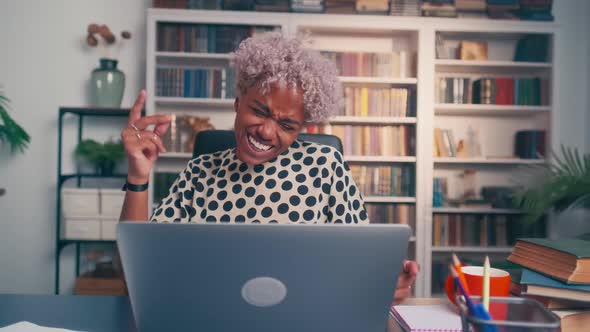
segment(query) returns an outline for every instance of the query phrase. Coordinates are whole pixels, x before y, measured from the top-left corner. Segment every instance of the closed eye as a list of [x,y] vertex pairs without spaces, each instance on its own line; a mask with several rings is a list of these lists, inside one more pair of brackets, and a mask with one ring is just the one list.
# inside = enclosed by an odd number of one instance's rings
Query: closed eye
[[290,131],[295,130],[295,128],[283,122],[280,124],[283,129]]
[[268,115],[268,113],[255,107],[251,106],[250,107],[250,108],[257,116],[262,117],[267,117]]

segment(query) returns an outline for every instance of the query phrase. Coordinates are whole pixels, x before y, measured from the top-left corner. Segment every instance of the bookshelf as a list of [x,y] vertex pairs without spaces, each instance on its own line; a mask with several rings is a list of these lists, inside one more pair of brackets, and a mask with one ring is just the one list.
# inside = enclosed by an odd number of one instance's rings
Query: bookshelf
[[[310,131],[323,131],[338,135],[349,134],[366,126],[368,133],[384,130],[375,141],[380,142],[389,137],[386,144],[397,142],[400,137],[413,141],[408,146],[369,151],[356,147],[344,155],[350,166],[379,174],[396,174],[396,169],[411,169],[412,181],[404,187],[404,192],[384,194],[370,191],[363,193],[368,209],[377,209],[388,218],[402,210],[414,231],[409,249],[410,254],[424,268],[416,282],[415,293],[418,297],[436,295],[437,290],[434,282],[451,252],[459,252],[468,261],[476,262],[485,252],[493,256],[493,261],[500,262],[510,250],[508,245],[485,247],[470,245],[433,245],[433,220],[435,216],[454,215],[472,220],[506,218],[509,225],[515,224],[520,212],[514,209],[479,207],[468,208],[446,207],[433,207],[433,182],[436,177],[451,177],[467,168],[477,171],[476,191],[493,184],[507,185],[518,169],[524,166],[544,164],[545,159],[522,159],[513,157],[513,135],[517,130],[546,129],[546,148],[555,148],[556,117],[553,106],[558,104],[558,51],[553,48],[560,29],[555,23],[517,21],[350,15],[327,15],[292,13],[246,12],[169,9],[149,9],[146,71],[148,98],[146,109],[148,114],[161,113],[207,117],[216,129],[230,129],[234,119],[233,98],[162,97],[156,95],[156,68],[226,68],[231,60],[227,53],[211,52],[175,52],[157,49],[158,23],[210,25],[266,26],[278,29],[291,36],[306,36],[306,46],[341,60],[344,53],[380,54],[405,52],[405,60],[391,59],[401,67],[388,76],[362,70],[341,72],[340,80],[349,93],[366,93],[376,99],[401,93],[408,95],[405,106],[373,107],[369,105],[361,115],[356,110],[363,108],[362,104],[350,104],[325,124],[312,124]],[[437,82],[442,77],[476,80],[480,78],[515,78],[530,79],[541,77],[548,82],[549,103],[537,105],[505,105],[443,102],[438,97]],[[477,129],[483,152],[480,156],[461,158],[449,156],[434,156],[434,127],[452,130],[456,139],[464,138],[469,126]],[[550,41],[547,62],[517,62],[512,59],[516,41],[527,34],[546,34]],[[488,60],[462,60],[436,57],[437,41],[442,38],[447,49],[455,50],[460,40],[475,40],[488,42]],[[173,174],[181,170],[191,156],[191,152],[171,151],[160,156],[153,175],[160,173]],[[355,141],[344,138],[343,145],[352,147]]]
[[[478,30],[439,27],[434,31],[437,48],[433,61],[434,86],[433,153],[431,174],[434,188],[440,183],[454,182],[448,194],[449,198],[456,198],[463,195],[466,187],[479,196],[482,189],[503,186],[513,186],[523,167],[538,165],[543,165],[553,141],[555,117],[553,107],[556,103],[555,62],[556,52],[552,49],[558,29],[551,23],[534,32],[547,38],[547,58],[540,62],[524,61],[514,61],[520,39],[531,32],[532,25],[523,24],[519,28],[503,29],[499,26]],[[433,207],[426,217],[426,245],[425,256],[426,264],[432,269],[426,277],[426,287],[431,286],[428,295],[440,292],[445,272],[444,267],[450,260],[451,253],[456,252],[476,262],[481,261],[483,255],[492,255],[492,260],[502,267],[517,234],[535,236],[546,235],[547,228],[522,225],[518,219],[520,212],[507,206],[494,207],[478,206],[455,207],[446,205]],[[527,155],[516,156],[515,139],[518,132],[525,130],[544,130],[544,155],[531,158]],[[482,42],[487,46],[487,59],[477,60],[462,60],[453,58],[454,51],[444,52],[458,49],[462,40]],[[457,143],[459,135],[468,148],[471,142],[469,138],[474,132],[477,136],[476,143],[470,146],[480,146],[480,151],[466,148],[467,154],[460,155],[452,144]],[[440,144],[441,137],[451,145]]]

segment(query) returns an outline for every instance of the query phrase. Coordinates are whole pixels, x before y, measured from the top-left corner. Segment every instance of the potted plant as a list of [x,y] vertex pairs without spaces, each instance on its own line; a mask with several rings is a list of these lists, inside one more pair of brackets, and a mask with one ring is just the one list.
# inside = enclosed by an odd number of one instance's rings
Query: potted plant
[[117,164],[119,162],[124,159],[125,155],[124,145],[120,140],[116,142],[112,141],[108,141],[102,144],[91,139],[87,139],[80,142],[77,146],[75,151],[75,155],[80,158],[86,160],[93,165],[97,174],[106,175],[112,175]]
[[0,143],[7,144],[10,148],[12,154],[19,152],[24,152],[30,141],[30,137],[25,130],[12,119],[8,113],[10,99],[6,98],[0,91]]
[[546,165],[528,167],[525,175],[530,184],[514,194],[514,202],[526,213],[523,217],[525,222],[532,223],[536,221],[551,209],[558,213],[571,209],[590,206],[590,154],[580,155],[577,149],[561,146],[561,155],[553,154],[553,161]]
[[[11,118],[8,112],[10,100],[0,91],[0,145],[6,145],[10,147],[11,154],[22,153],[26,150],[30,141],[30,137],[26,131],[17,123]],[[0,196],[4,195],[5,191],[3,188],[0,188]]]

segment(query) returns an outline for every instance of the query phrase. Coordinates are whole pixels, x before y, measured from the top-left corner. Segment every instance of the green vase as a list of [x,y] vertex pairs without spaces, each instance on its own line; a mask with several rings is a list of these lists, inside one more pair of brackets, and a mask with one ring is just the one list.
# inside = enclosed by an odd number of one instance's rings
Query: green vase
[[91,91],[92,105],[99,107],[113,107],[117,108],[121,106],[125,85],[125,76],[123,72],[117,69],[117,60],[105,58],[100,58],[100,67],[93,70],[91,77]]

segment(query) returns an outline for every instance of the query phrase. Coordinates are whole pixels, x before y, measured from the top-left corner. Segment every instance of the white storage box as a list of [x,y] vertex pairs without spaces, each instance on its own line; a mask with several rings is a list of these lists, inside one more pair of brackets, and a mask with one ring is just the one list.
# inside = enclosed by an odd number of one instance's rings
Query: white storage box
[[99,215],[99,190],[95,188],[62,188],[62,212],[63,216],[67,217],[85,215]]
[[101,197],[100,202],[100,210],[102,216],[115,217],[118,219],[121,213],[122,207],[124,202],[125,192],[119,189],[101,189],[100,192]]
[[117,236],[116,232],[118,223],[118,219],[112,218],[102,218],[101,221],[101,239],[104,240],[116,240],[116,236]]
[[101,223],[99,217],[69,217],[62,219],[62,239],[91,240],[99,240],[101,233]]

